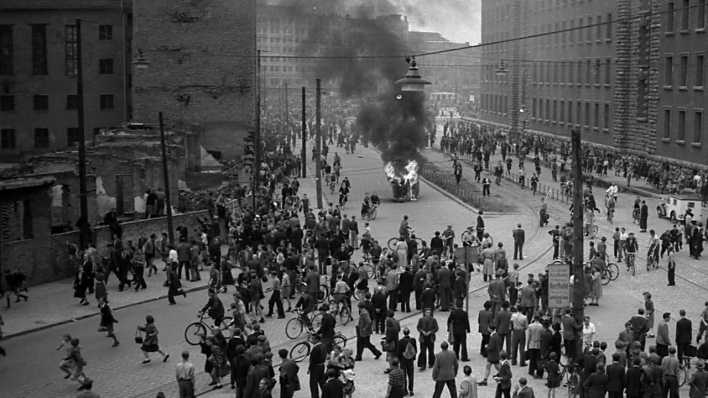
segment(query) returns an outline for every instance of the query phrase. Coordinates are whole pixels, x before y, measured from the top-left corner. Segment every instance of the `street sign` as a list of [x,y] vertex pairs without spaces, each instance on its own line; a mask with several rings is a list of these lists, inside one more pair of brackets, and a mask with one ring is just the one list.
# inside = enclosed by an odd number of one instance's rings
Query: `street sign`
[[567,264],[560,262],[555,262],[547,266],[548,272],[548,304],[549,308],[566,308],[570,306],[569,288],[570,274],[570,268]]

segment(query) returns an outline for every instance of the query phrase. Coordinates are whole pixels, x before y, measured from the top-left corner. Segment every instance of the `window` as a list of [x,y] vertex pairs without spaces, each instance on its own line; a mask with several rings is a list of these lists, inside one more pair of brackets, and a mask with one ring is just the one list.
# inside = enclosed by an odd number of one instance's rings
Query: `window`
[[590,84],[592,81],[592,62],[591,60],[587,60],[586,62],[585,77],[585,82],[586,84]]
[[545,119],[548,121],[552,120],[551,119],[551,100],[546,98],[545,103],[546,110],[545,115]]
[[682,88],[687,86],[688,64],[688,56],[681,56],[680,61],[680,79],[679,84]]
[[114,69],[113,66],[113,59],[108,58],[106,59],[100,59],[99,62],[99,73],[102,74],[113,74]]
[[605,76],[604,83],[609,85],[610,83],[611,85],[611,78],[612,74],[611,69],[611,64],[612,60],[608,58],[605,63]]
[[585,104],[585,112],[584,125],[589,127],[591,125],[590,114],[590,104],[591,103],[587,102]]
[[678,120],[678,140],[680,141],[684,141],[685,139],[686,127],[686,111],[679,111]]
[[674,2],[670,1],[667,4],[666,12],[665,17],[666,15],[665,30],[667,32],[674,32],[674,19],[675,15],[674,6]]
[[665,110],[664,113],[664,138],[668,138],[667,139],[671,137],[671,110]]
[[49,97],[46,95],[34,95],[33,100],[33,109],[37,111],[47,111],[49,107]]
[[78,108],[78,95],[75,95],[71,94],[66,96],[66,110],[77,110]]
[[697,55],[696,58],[696,73],[695,82],[694,86],[702,87],[704,84],[704,56],[702,55]]
[[697,17],[696,24],[696,29],[705,29],[706,8],[706,4],[708,0],[698,0],[698,4],[696,10],[696,19]]
[[533,118],[537,117],[538,107],[538,102],[536,98],[533,98],[532,101],[532,108],[531,113]]
[[0,25],[0,75],[13,75],[13,52],[14,48],[13,43],[13,33],[11,25]]
[[112,25],[99,25],[99,40],[112,40],[112,33],[113,33],[112,29]]
[[16,145],[16,135],[14,129],[0,129],[0,149],[15,149]]
[[552,105],[552,119],[553,121],[557,121],[558,119],[558,102],[557,100],[553,100]]
[[610,105],[608,104],[604,104],[604,117],[603,128],[605,129],[609,129],[610,127],[610,120],[611,116]]
[[681,19],[681,31],[685,31],[689,29],[689,17],[691,8],[690,4],[690,0],[683,0],[682,2]]
[[68,146],[72,146],[77,143],[79,142],[79,129],[75,127],[69,127],[71,128],[67,128],[67,144]]
[[567,115],[568,119],[568,123],[571,124],[573,123],[573,103],[572,101],[568,101],[568,110]]
[[114,109],[114,96],[112,95],[101,95],[100,98],[100,109],[103,110],[109,110]]
[[34,75],[45,75],[48,73],[47,68],[47,48],[46,25],[42,24],[32,25],[32,70]]
[[612,13],[608,13],[610,14],[607,14],[606,28],[606,39],[611,40],[613,36],[613,26]]
[[576,105],[576,124],[580,125],[582,122],[582,104],[581,102],[577,102]]
[[673,57],[670,56],[665,58],[665,68],[664,85],[667,86],[672,86],[673,84]]
[[703,123],[702,116],[702,112],[696,111],[694,117],[694,135],[693,142],[698,143],[702,142]]
[[15,99],[13,95],[1,95],[0,98],[0,111],[14,111],[15,109]]
[[560,111],[559,117],[559,121],[562,123],[566,122],[565,121],[565,101],[561,100],[559,106],[559,113]]
[[34,148],[49,148],[49,130],[46,128],[34,128]]
[[75,77],[78,73],[78,42],[76,26],[74,25],[65,25],[64,38],[65,62],[65,75],[69,77]]
[[597,16],[596,19],[596,40],[598,40],[598,41],[602,39],[603,29],[602,20],[602,16]]

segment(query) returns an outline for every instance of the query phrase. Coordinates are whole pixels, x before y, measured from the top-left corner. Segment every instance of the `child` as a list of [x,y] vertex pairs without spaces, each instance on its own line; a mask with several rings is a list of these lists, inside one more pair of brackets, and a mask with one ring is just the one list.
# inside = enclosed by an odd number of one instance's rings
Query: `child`
[[59,367],[65,374],[64,378],[67,379],[72,376],[74,367],[74,363],[71,356],[72,352],[71,342],[72,338],[70,335],[66,334],[62,336],[62,341],[56,349],[58,351],[63,349],[65,353],[64,357],[61,361]]
[[84,372],[84,368],[87,364],[81,353],[79,345],[79,338],[72,338],[70,344],[71,342],[71,352],[70,357],[74,365],[74,371],[72,376],[72,380],[77,380],[81,385],[78,390],[83,390],[89,388],[90,385],[92,385],[92,381],[86,376]]
[[169,355],[160,350],[158,342],[158,331],[155,325],[153,316],[147,314],[146,318],[146,322],[145,326],[139,326],[138,330],[145,333],[145,334],[141,348],[145,358],[142,362],[142,364],[150,363],[149,352],[159,352],[163,357],[163,362],[167,362]]
[[555,390],[560,386],[561,382],[561,377],[558,362],[558,358],[556,353],[552,352],[549,356],[549,360],[545,363],[545,368],[548,374],[547,379],[548,394],[548,398],[555,398]]
[[119,345],[117,338],[114,333],[114,324],[119,322],[115,318],[109,305],[106,299],[102,298],[99,302],[99,306],[101,314],[100,325],[99,331],[107,331],[107,337],[113,338],[113,343],[112,347],[115,347]]

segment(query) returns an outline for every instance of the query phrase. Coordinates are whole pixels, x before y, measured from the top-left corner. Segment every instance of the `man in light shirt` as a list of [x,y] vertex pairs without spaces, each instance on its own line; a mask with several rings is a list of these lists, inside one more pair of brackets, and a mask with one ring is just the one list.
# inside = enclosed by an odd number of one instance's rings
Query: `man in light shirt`
[[186,351],[182,351],[182,360],[176,365],[176,377],[179,388],[179,398],[195,398],[194,389],[195,373],[193,364],[189,360],[189,353]]
[[657,326],[656,335],[656,350],[657,354],[663,358],[667,356],[669,352],[669,346],[671,345],[671,341],[669,335],[669,329],[670,313],[664,313],[662,317]]
[[517,364],[517,353],[519,354],[520,366],[526,366],[525,350],[526,344],[526,330],[528,326],[528,318],[514,307],[512,308],[511,323],[512,330],[511,343],[511,361],[514,366]]
[[679,398],[678,389],[679,391],[678,377],[680,369],[678,358],[676,356],[676,348],[672,346],[669,349],[669,356],[662,358],[661,367],[664,379],[666,396],[669,398]]

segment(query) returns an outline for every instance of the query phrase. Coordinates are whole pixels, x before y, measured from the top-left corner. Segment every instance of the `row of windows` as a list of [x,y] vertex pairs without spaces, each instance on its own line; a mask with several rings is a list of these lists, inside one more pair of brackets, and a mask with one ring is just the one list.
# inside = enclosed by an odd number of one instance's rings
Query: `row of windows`
[[677,22],[681,33],[687,33],[692,27],[699,31],[705,29],[706,25],[706,8],[708,5],[708,0],[682,0],[678,1],[670,1],[666,3],[664,31],[668,33],[676,32]]
[[[610,41],[613,37],[614,22],[612,13],[607,13],[606,15],[588,16],[584,18],[572,19],[567,21],[555,22],[554,24],[532,25],[528,34],[532,35],[553,32],[559,32],[554,34],[530,39],[528,45],[534,47],[549,46],[563,44],[579,44],[584,42],[589,44],[594,41]],[[585,28],[580,28],[584,26],[588,26]]]
[[[687,125],[688,111],[684,110],[673,111],[670,109],[664,109],[664,132],[663,137],[665,141],[671,140],[673,138],[678,141],[682,142],[686,141],[688,125]],[[695,111],[693,114],[692,142],[697,143],[702,143],[704,125],[703,120],[703,111]]]
[[504,95],[492,94],[481,94],[481,108],[487,110],[491,112],[495,112],[501,114],[505,114],[508,110],[508,106],[509,100],[508,96]]
[[[9,128],[0,129],[0,150],[13,150],[17,148],[17,130]],[[33,132],[34,136],[33,145],[35,149],[45,149],[50,147],[50,132],[48,128],[34,128]],[[76,127],[66,128],[66,134],[67,146],[72,146],[79,142],[79,129]],[[94,135],[98,134],[101,128],[94,128]]]
[[[47,24],[32,24],[31,29],[31,49],[32,75],[48,75]],[[12,75],[14,71],[14,56],[13,25],[0,25],[0,75]],[[77,73],[77,51],[78,39],[75,25],[65,25],[64,33],[65,67],[65,75],[74,77]],[[99,74],[114,74],[114,68],[113,59],[99,59]],[[99,25],[99,40],[112,40],[113,34],[112,25]]]
[[[688,87],[691,82],[694,87],[703,87],[705,79],[705,63],[703,54],[698,54],[689,59],[689,55],[682,55],[678,57],[670,56],[665,56],[664,75],[664,84],[667,88],[677,83],[678,86],[683,88]],[[693,81],[689,81],[690,74],[694,77]],[[690,73],[691,68],[694,73]]]
[[556,100],[533,98],[531,109],[531,119],[548,123],[554,122],[583,125],[590,127],[609,129],[611,128],[612,113],[610,104],[608,103]]
[[[611,84],[612,78],[612,59],[591,59],[576,61],[535,62],[525,69],[528,72],[530,68],[531,79],[530,84],[558,83],[597,84]],[[497,75],[498,69],[498,65],[486,65],[483,69],[483,79],[486,81],[492,81],[501,79]]]
[[[0,95],[0,111],[5,112],[11,112],[16,110],[16,103],[14,95],[4,95]],[[38,111],[49,111],[49,95],[33,95],[33,110]],[[115,97],[111,94],[104,94],[99,96],[99,104],[100,110],[111,110],[115,108]],[[65,110],[76,110],[78,107],[78,95],[66,95]]]

